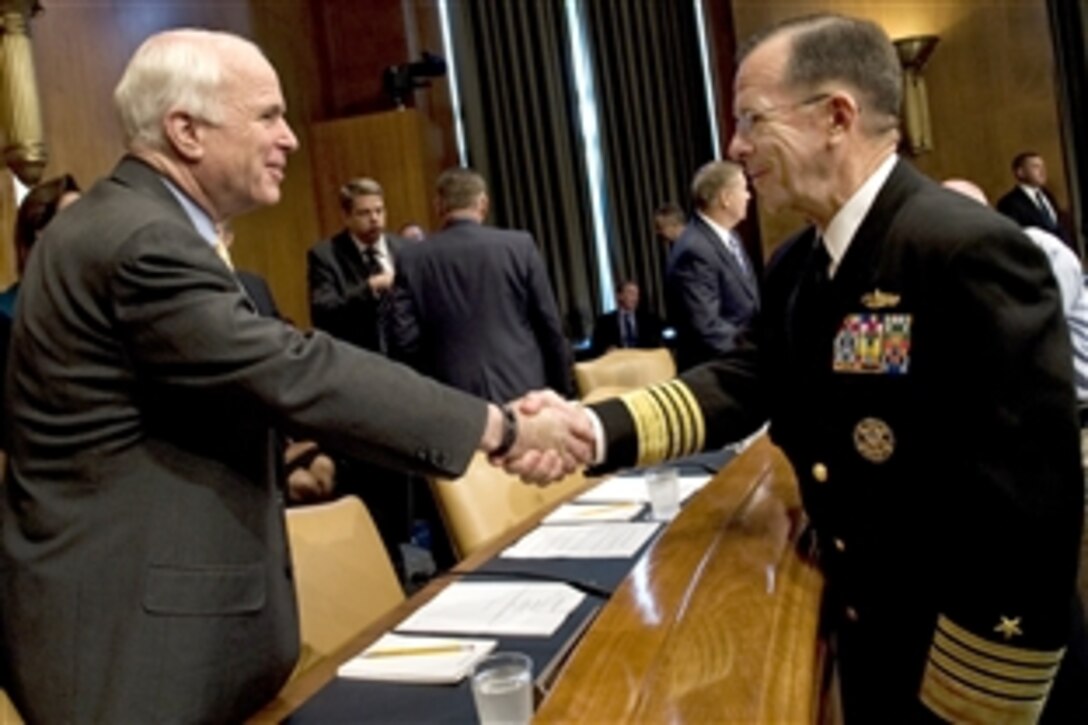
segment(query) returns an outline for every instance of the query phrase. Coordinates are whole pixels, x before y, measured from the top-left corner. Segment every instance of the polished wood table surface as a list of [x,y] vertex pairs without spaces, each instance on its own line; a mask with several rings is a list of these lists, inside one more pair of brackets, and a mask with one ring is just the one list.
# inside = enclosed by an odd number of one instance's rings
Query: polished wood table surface
[[686,506],[613,595],[573,653],[535,717],[534,723],[611,723],[630,722],[689,723],[732,722],[811,723],[818,720],[824,657],[818,634],[822,574],[798,552],[796,542],[803,520],[795,477],[783,454],[763,436],[727,466]]
[[[595,723],[636,722],[703,723],[728,721],[790,723],[815,722],[819,704],[823,659],[817,632],[822,576],[798,554],[794,543],[802,521],[795,479],[782,454],[763,437],[729,463],[686,506],[639,561],[592,624],[554,680],[534,722]],[[338,665],[359,652],[447,586],[449,579],[438,579],[289,683],[251,722],[273,723],[282,721],[335,677]],[[455,570],[468,571],[478,567],[540,523],[537,516],[460,563]]]

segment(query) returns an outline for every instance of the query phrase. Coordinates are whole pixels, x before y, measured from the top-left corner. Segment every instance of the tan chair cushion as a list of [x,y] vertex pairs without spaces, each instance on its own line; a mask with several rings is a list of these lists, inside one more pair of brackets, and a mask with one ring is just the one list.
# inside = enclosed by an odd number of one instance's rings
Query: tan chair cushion
[[490,464],[484,454],[478,452],[464,475],[457,479],[432,479],[430,483],[456,552],[463,559],[495,538],[528,519],[543,512],[574,492],[587,485],[583,474],[577,473],[547,487],[524,484],[517,478]]
[[584,397],[597,388],[606,387],[628,390],[672,379],[676,374],[676,367],[671,353],[665,348],[653,349],[615,349],[596,359],[574,364],[574,373],[580,396]]
[[287,530],[290,543],[299,607],[302,652],[295,674],[305,670],[317,660],[328,655],[404,600],[404,594],[384,545],[364,504],[355,496],[346,496],[333,502],[289,509],[287,513]]

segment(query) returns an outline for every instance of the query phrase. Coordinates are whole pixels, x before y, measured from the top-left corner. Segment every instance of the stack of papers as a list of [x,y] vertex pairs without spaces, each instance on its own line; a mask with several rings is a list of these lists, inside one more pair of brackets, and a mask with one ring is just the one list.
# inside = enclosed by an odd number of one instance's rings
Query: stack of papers
[[501,558],[530,559],[573,558],[629,558],[635,554],[661,525],[657,522],[615,523],[540,526],[500,554]]
[[639,515],[645,506],[641,503],[616,502],[612,503],[586,504],[563,504],[542,520],[541,524],[564,524],[587,523],[606,521],[629,521]]
[[425,684],[454,684],[465,678],[472,670],[476,663],[495,648],[497,642],[493,640],[426,637],[410,637],[388,632],[361,653],[341,666],[338,671],[338,676],[355,679],[418,683]]
[[445,588],[433,599],[404,620],[396,629],[403,632],[430,632],[471,633],[519,636],[551,636],[586,596],[563,583],[511,582],[469,582],[457,581]]
[[[649,502],[649,496],[644,474],[632,476],[619,476],[608,479],[574,499],[574,503],[580,503]],[[684,501],[708,484],[713,477],[711,474],[679,475],[679,500]]]

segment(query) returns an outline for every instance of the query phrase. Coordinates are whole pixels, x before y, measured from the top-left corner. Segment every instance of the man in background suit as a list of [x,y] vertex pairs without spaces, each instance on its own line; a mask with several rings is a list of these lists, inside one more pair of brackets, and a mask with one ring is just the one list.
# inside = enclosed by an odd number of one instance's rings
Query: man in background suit
[[682,234],[686,224],[686,219],[683,209],[675,202],[669,201],[663,203],[656,208],[653,215],[653,224],[655,236],[663,243],[666,252],[677,242]]
[[439,380],[492,401],[508,401],[536,388],[549,387],[563,395],[571,394],[571,355],[561,327],[556,301],[535,241],[528,232],[496,229],[482,225],[490,205],[485,181],[480,175],[466,168],[452,168],[442,173],[436,182],[436,206],[445,226],[423,244],[411,245],[402,252],[395,288],[391,332],[395,355]]
[[639,308],[640,291],[638,286],[633,280],[625,280],[617,288],[616,299],[617,307],[615,311],[599,316],[594,324],[591,351],[594,356],[602,355],[612,348],[654,348],[662,346],[662,322],[654,315]]
[[130,155],[46,230],[26,269],[14,326],[6,389],[11,407],[9,475],[0,498],[1,656],[9,695],[27,722],[240,722],[272,698],[293,670],[299,649],[296,602],[276,468],[274,425],[386,464],[458,476],[478,449],[497,455],[541,436],[558,470],[565,469],[578,444],[556,436],[555,421],[520,418],[320,333],[308,334],[257,313],[217,251],[216,225],[251,208],[277,203],[288,156],[296,147],[276,72],[254,44],[234,35],[198,30],[175,30],[154,35],[138,48],[115,92]]
[[400,252],[403,240],[385,232],[386,212],[382,187],[374,179],[361,178],[348,181],[339,191],[339,200],[344,216],[345,229],[334,236],[315,245],[307,254],[311,317],[314,327],[325,331],[337,338],[371,351],[386,353],[386,343],[384,329],[387,298],[393,283],[396,258]]
[[677,365],[682,371],[727,352],[734,347],[737,335],[759,311],[759,289],[751,261],[733,227],[745,218],[750,197],[742,167],[730,162],[714,161],[699,169],[691,183],[695,214],[669,253],[665,281],[666,304],[669,322],[677,332]]
[[1014,221],[1022,227],[1037,227],[1057,236],[1069,245],[1070,239],[1062,227],[1058,208],[1054,198],[1045,187],[1047,180],[1047,171],[1045,161],[1037,152],[1026,151],[1016,155],[1010,165],[1018,184],[998,200],[996,206],[997,210]]

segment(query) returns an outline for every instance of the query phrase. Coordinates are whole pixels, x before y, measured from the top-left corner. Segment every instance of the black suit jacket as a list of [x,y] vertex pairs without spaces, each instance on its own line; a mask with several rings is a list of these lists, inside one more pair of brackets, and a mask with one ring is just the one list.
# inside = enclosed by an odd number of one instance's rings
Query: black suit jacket
[[[1014,221],[1022,227],[1035,227],[1043,229],[1062,238],[1068,244],[1069,240],[1057,217],[1053,223],[1035,201],[1018,185],[999,199],[996,205],[997,210]],[[1042,189],[1044,195],[1057,216],[1059,212],[1056,202],[1053,197],[1046,189]]]
[[475,451],[486,415],[484,404],[319,332],[308,334],[258,315],[232,275],[151,168],[130,157],[52,224],[35,249],[21,287],[7,383],[12,418],[10,464],[0,508],[0,585],[3,609],[1,656],[8,671],[7,691],[29,722],[239,722],[273,697],[293,668],[298,650],[298,622],[276,465],[281,455],[271,428],[277,426],[391,465],[459,475]]
[[260,315],[271,318],[282,319],[282,318],[270,289],[265,279],[257,274],[242,270],[235,270],[239,282]]
[[[826,281],[826,263],[816,261],[814,230],[808,229],[787,244],[768,272],[760,321],[735,352],[688,372],[668,390],[638,401],[598,404],[613,465],[631,464],[648,446],[680,455],[740,438],[769,415],[773,439],[786,451],[800,482],[804,505],[818,535],[829,591],[828,620],[836,630],[846,722],[921,721],[924,708],[951,718],[966,692],[988,703],[988,719],[1031,722],[1060,660],[1062,664],[1047,707],[1053,722],[1088,722],[1088,668],[1080,613],[1073,608],[1084,499],[1069,338],[1048,259],[1014,225],[985,207],[941,188],[900,160],[869,210],[831,282]],[[1038,684],[1025,687],[1010,666],[1013,662],[1034,672]],[[1002,619],[1017,620],[1017,633],[1001,634]],[[636,427],[635,415],[646,415],[661,423]]]
[[732,349],[739,331],[758,313],[760,293],[750,260],[746,260],[749,272],[745,273],[711,227],[696,215],[670,250],[666,267],[665,286],[666,304],[669,322],[676,329],[677,363],[681,370],[711,359]]
[[[309,250],[307,258],[311,316],[314,327],[325,331],[339,339],[376,352],[385,352],[384,329],[388,300],[383,299],[388,293],[375,295],[367,283],[366,266],[361,252],[348,231],[344,230],[329,239],[322,241]],[[395,270],[400,252],[404,245],[400,238],[385,234],[387,245]]]
[[[591,347],[591,351],[594,356],[602,355],[610,349],[623,346],[621,336],[619,311],[614,311],[598,317],[594,324]],[[662,323],[656,316],[640,309],[635,311],[636,333],[636,348],[654,348],[662,346]]]
[[394,354],[436,379],[496,402],[508,401],[536,388],[549,387],[567,396],[571,393],[571,358],[568,344],[563,334],[555,300],[542,259],[532,237],[526,232],[496,229],[467,221],[454,221],[423,243],[403,248],[396,278],[391,332]]

